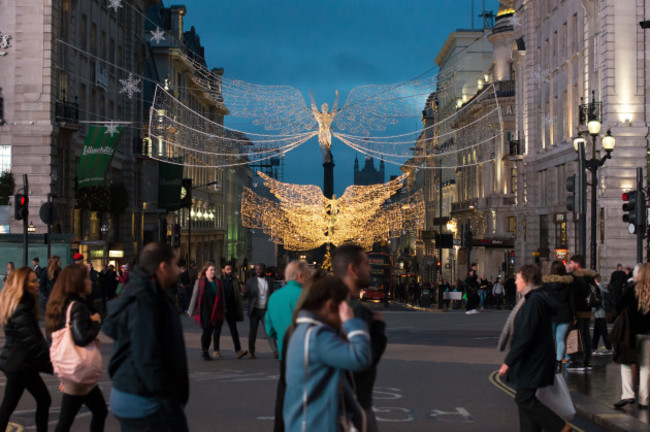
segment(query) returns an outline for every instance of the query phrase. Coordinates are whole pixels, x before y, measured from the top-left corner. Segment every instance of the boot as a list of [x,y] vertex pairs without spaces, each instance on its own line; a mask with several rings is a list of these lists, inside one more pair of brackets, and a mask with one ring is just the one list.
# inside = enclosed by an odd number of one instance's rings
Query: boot
[[207,350],[201,350],[201,359],[205,361],[207,361],[211,360],[211,357],[209,355]]

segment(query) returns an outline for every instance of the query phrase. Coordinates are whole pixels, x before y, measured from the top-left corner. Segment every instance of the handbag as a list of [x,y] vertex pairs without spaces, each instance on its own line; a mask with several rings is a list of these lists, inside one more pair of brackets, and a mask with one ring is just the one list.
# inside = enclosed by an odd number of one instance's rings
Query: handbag
[[569,420],[573,418],[576,413],[569,391],[563,376],[560,374],[555,374],[553,384],[545,387],[538,388],[536,392],[536,396],[539,401],[565,420]]
[[566,354],[570,355],[578,353],[583,351],[583,346],[581,337],[578,329],[573,329],[568,332],[566,343]]
[[103,364],[100,349],[101,343],[97,338],[86,346],[78,346],[73,339],[70,316],[74,301],[67,307],[65,326],[61,329],[52,333],[52,344],[50,348],[50,357],[54,372],[59,379],[69,381],[76,384],[87,385],[96,384],[101,377]]

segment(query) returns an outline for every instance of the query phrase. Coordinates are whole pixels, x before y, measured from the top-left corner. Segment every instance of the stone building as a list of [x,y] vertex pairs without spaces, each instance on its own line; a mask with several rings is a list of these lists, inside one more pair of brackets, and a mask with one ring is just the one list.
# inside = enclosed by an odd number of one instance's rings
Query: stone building
[[[577,172],[577,155],[571,140],[580,132],[585,133],[587,116],[581,118],[579,105],[595,102],[595,106],[602,102],[602,111],[589,113],[598,116],[602,126],[593,148],[592,136],[586,135],[586,159],[603,158],[602,137],[609,129],[617,142],[610,158],[597,171],[598,183],[587,187],[587,264],[593,256],[589,239],[594,231],[596,235],[596,267],[606,278],[619,262],[627,265],[635,263],[635,237],[628,234],[627,225],[622,222],[622,192],[635,188],[635,167],[647,168],[648,126],[647,80],[649,36],[638,24],[648,16],[649,7],[633,1],[517,0],[501,2],[503,8],[510,8],[514,13],[516,44],[513,56],[516,79],[517,133],[523,157],[517,170],[516,210],[517,222],[516,251],[517,265],[538,260],[542,265],[554,259],[564,259],[578,251],[576,215],[567,211],[565,182],[567,177]],[[591,187],[597,187],[596,213],[591,214]],[[590,228],[592,217],[596,218],[596,231]]]
[[[142,242],[138,189],[135,184],[136,161],[134,147],[142,140],[141,127],[145,117],[140,93],[121,92],[123,79],[139,86],[138,77],[129,77],[129,72],[142,70],[147,54],[146,40],[142,38],[146,8],[156,2],[152,0],[136,0],[111,9],[104,1],[50,1],[20,0],[2,4],[0,27],[4,40],[0,65],[0,86],[2,90],[4,123],[0,128],[0,153],[5,159],[4,167],[12,171],[18,188],[22,187],[22,174],[29,176],[29,218],[39,234],[46,230],[38,215],[39,209],[50,193],[58,207],[61,218],[54,231],[72,234],[71,250],[79,250],[90,258],[101,259],[106,241],[115,261],[132,260]],[[95,125],[104,125],[113,120],[122,132],[110,164],[105,173],[95,173],[105,186],[80,192],[78,169],[85,140]],[[21,222],[11,220],[11,232],[20,232]],[[101,226],[109,230],[102,241]]]
[[353,185],[366,185],[381,184],[385,182],[385,168],[384,161],[380,159],[379,167],[375,169],[374,160],[372,157],[366,156],[364,160],[364,166],[360,169],[357,157],[355,155]]

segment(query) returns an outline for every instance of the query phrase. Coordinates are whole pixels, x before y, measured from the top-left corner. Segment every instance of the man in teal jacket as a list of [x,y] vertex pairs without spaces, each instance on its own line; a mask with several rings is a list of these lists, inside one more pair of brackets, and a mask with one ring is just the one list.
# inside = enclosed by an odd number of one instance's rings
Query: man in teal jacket
[[269,337],[276,340],[280,357],[282,359],[282,345],[284,336],[287,329],[290,326],[294,309],[301,294],[303,285],[309,279],[310,271],[309,267],[306,262],[292,261],[286,266],[285,275],[286,285],[271,296],[268,303],[265,319],[266,330]]
[[274,291],[269,300],[265,317],[265,325],[268,337],[276,340],[280,359],[280,377],[277,389],[274,431],[284,431],[283,414],[283,405],[286,386],[285,375],[285,367],[283,357],[283,344],[286,331],[291,324],[295,307],[302,292],[303,284],[309,279],[310,273],[310,269],[307,263],[298,261],[291,261],[285,269],[285,275],[286,285],[281,289]]

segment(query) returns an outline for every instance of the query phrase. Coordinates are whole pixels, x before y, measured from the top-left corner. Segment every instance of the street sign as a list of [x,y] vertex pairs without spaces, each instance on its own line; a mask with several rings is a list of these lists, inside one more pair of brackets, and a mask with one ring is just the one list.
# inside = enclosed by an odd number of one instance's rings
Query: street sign
[[41,220],[44,224],[51,225],[57,223],[60,219],[60,218],[57,206],[53,203],[49,202],[45,202],[40,208],[39,212],[39,216]]

